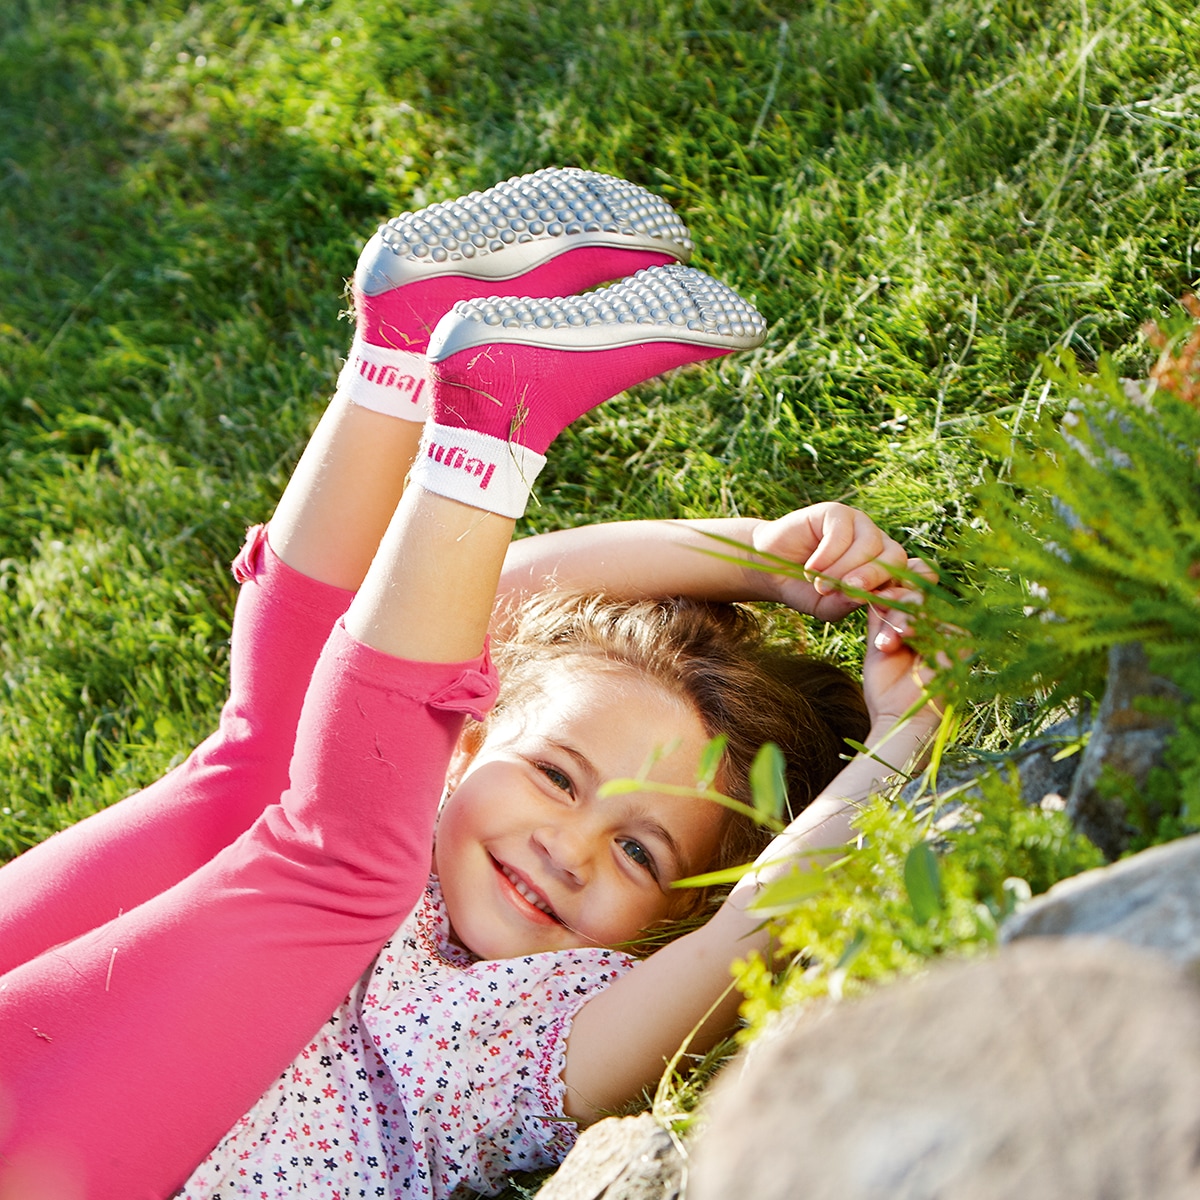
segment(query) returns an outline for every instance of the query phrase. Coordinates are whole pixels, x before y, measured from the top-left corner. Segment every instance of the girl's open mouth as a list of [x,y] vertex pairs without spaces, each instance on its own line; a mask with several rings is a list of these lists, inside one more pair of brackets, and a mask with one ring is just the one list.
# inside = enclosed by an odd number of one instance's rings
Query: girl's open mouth
[[553,910],[545,898],[504,864],[493,858],[492,862],[498,874],[521,903],[520,907],[524,910],[533,910],[528,914],[535,920],[539,919],[547,923],[562,925],[562,921]]

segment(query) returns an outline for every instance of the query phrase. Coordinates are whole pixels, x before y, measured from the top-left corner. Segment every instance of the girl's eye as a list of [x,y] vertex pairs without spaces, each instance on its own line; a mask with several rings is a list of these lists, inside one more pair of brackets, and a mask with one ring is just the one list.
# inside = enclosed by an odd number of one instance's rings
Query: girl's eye
[[655,874],[655,866],[652,856],[640,843],[632,839],[622,839],[620,843],[622,850],[633,862],[649,871],[651,874]]
[[555,787],[569,794],[573,794],[574,790],[573,783],[570,777],[560,770],[549,763],[536,763],[537,768],[551,783]]

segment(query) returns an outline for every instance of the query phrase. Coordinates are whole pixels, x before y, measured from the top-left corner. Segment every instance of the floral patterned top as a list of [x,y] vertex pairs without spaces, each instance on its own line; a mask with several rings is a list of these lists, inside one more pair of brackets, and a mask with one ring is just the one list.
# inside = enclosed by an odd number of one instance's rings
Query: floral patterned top
[[563,1116],[564,1086],[560,1077],[571,1019],[586,1001],[631,968],[632,958],[600,947],[544,953],[511,960],[479,961],[449,942],[449,924],[436,880],[431,881],[420,902],[321,1032],[194,1172],[177,1196],[190,1200],[250,1197],[259,1200],[307,1196],[331,1199],[447,1197],[458,1188],[496,1193],[506,1172],[556,1165],[575,1141],[577,1127]]

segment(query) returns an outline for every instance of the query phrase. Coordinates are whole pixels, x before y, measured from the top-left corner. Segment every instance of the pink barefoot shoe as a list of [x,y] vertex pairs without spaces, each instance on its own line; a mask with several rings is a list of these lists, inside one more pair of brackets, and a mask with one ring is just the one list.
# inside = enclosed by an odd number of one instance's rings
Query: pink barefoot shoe
[[353,289],[358,329],[338,386],[357,404],[413,420],[424,420],[429,373],[424,355],[432,328],[457,301],[504,292],[536,297],[574,293],[647,267],[687,259],[693,247],[685,226],[663,200],[640,187],[614,177],[575,168],[548,168],[467,196],[394,218],[379,228],[359,257]]
[[541,300],[501,296],[460,302],[438,323],[427,352],[434,371],[430,418],[411,477],[428,490],[505,516],[521,517],[550,442],[573,420],[619,392],[669,369],[760,345],[767,327],[761,315],[730,288],[699,271],[675,264],[643,270],[633,277],[590,294]]

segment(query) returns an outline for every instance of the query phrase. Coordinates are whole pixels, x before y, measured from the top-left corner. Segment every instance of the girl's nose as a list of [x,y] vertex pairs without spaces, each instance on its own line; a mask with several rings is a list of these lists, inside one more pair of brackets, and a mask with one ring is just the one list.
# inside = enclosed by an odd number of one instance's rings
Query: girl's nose
[[551,867],[565,876],[573,883],[580,884],[587,882],[592,858],[591,838],[581,822],[562,821],[542,826],[533,831],[533,839]]

